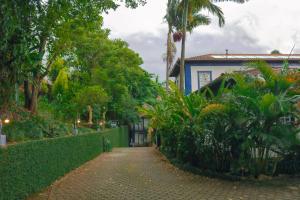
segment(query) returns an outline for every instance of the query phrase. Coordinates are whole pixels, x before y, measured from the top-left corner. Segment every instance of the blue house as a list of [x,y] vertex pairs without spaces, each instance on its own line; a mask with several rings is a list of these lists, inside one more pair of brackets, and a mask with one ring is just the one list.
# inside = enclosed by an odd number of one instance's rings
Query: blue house
[[[246,70],[245,64],[252,61],[263,60],[270,64],[274,68],[281,68],[285,60],[289,61],[290,68],[300,68],[300,54],[286,55],[288,54],[206,54],[208,55],[203,55],[189,58],[185,59],[184,78],[184,86],[186,95],[198,90],[204,86],[208,84],[219,77],[223,74]],[[180,59],[178,59],[174,66],[170,71],[170,77],[175,77],[175,83],[179,86]]]

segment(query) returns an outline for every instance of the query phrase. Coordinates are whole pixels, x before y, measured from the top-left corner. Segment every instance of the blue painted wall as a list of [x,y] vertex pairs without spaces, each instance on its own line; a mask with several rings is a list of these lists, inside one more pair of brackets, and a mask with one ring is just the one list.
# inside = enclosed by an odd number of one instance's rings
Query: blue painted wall
[[191,64],[185,64],[185,95],[189,95],[190,94],[192,90],[192,86],[191,73],[191,66],[192,68]]
[[[192,91],[191,68],[194,66],[225,66],[223,67],[230,66],[242,66],[246,63],[242,62],[204,62],[202,61],[200,62],[186,63],[185,66],[185,95],[189,95]],[[283,63],[284,62],[267,62],[274,67],[282,67]],[[289,63],[290,67],[299,67],[299,65],[300,63],[296,62],[291,62]]]

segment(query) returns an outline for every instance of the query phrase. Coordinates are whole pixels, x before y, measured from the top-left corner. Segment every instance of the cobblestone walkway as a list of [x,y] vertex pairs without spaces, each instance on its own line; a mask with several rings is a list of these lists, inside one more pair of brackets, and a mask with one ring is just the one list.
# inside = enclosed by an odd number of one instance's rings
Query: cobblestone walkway
[[300,180],[290,181],[289,185],[281,186],[274,185],[270,186],[236,182],[231,182],[194,175],[177,169],[168,163],[157,151],[152,148],[122,148],[116,149],[112,152],[103,154],[97,158],[89,162],[80,168],[74,171],[55,183],[44,192],[33,197],[29,200],[39,200],[43,199],[60,200],[140,200],[158,200],[162,199],[171,200],[183,199],[186,200],[190,199],[201,200],[236,200],[247,199],[254,200],[258,199],[265,200],[272,199],[285,200],[300,200]]

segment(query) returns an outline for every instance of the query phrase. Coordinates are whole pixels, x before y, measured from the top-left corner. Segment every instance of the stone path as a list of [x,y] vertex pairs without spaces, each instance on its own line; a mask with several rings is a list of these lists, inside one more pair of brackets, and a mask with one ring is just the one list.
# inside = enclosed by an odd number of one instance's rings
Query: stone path
[[40,200],[44,199],[59,200],[144,200],[177,200],[181,199],[187,200],[191,199],[200,200],[236,200],[247,199],[254,200],[258,199],[265,200],[271,199],[286,200],[300,200],[300,180],[291,181],[288,185],[282,186],[274,185],[270,186],[236,182],[231,182],[194,175],[177,169],[170,164],[153,148],[119,148],[110,153],[105,153],[74,171],[55,183],[45,191],[30,198],[30,200]]

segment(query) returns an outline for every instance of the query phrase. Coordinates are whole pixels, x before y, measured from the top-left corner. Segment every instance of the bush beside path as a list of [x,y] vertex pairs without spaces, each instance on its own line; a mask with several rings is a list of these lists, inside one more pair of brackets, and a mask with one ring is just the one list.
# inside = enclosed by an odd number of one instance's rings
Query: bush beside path
[[32,141],[11,145],[5,148],[0,148],[0,200],[18,200],[23,199],[34,193],[38,192],[49,186],[56,180],[71,171],[79,167],[86,162],[93,159],[103,152],[109,151],[114,147],[128,147],[128,131],[127,127],[120,127],[122,128],[111,129],[98,133],[94,133],[68,137]]

